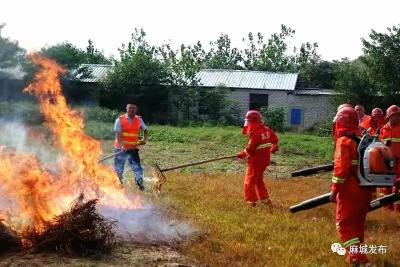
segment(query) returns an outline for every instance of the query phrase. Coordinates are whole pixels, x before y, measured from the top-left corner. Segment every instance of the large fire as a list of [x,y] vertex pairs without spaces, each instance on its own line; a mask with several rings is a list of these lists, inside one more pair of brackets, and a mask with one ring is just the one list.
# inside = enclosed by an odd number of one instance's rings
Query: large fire
[[[119,180],[110,168],[97,162],[103,153],[100,142],[84,134],[84,121],[81,114],[69,108],[63,95],[59,76],[65,74],[65,70],[54,61],[43,57],[37,54],[33,54],[29,57],[39,69],[35,76],[34,81],[23,90],[26,92],[32,94],[39,100],[40,109],[45,119],[45,124],[51,132],[55,143],[63,153],[63,158],[57,162],[57,173],[47,171],[34,155],[23,154],[13,151],[6,147],[0,148],[0,192],[3,197],[0,213],[0,219],[17,231],[21,231],[27,227],[41,231],[45,222],[62,213],[82,191],[87,199],[98,198],[100,205],[125,209],[135,209],[141,207],[140,198],[132,199],[119,184]],[[10,203],[4,205],[5,201]],[[6,210],[3,206],[7,206]]]

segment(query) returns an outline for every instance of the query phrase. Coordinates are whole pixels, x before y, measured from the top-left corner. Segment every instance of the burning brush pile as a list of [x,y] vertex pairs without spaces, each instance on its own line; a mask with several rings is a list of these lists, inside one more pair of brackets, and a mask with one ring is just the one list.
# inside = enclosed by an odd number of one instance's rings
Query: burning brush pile
[[87,201],[83,203],[83,195],[81,195],[73,204],[69,211],[57,216],[51,221],[45,223],[44,231],[38,232],[34,230],[24,233],[24,240],[36,251],[53,251],[71,254],[77,254],[80,256],[86,256],[101,253],[109,253],[117,244],[116,236],[114,231],[117,221],[103,217],[96,212],[97,199]]
[[0,221],[0,253],[7,252],[12,252],[21,250],[22,246],[22,244],[20,236],[2,221]]
[[[53,159],[51,171],[47,166],[48,162],[42,162],[36,155],[17,150],[11,147],[0,146],[0,252],[24,249],[30,249],[36,251],[54,251],[84,256],[99,253],[108,253],[116,246],[118,239],[115,234],[116,220],[107,218],[99,214],[99,207],[106,207],[110,209],[128,211],[134,211],[141,208],[140,198],[125,191],[120,185],[118,179],[110,168],[97,162],[102,154],[100,142],[84,134],[84,124],[81,114],[69,109],[62,94],[59,76],[66,72],[53,61],[34,54],[29,57],[39,70],[35,76],[34,81],[23,91],[35,96],[39,102],[41,112],[46,120],[45,125],[49,130],[52,136],[50,146],[60,151],[60,157]],[[85,201],[80,192],[85,192]]]
[[44,223],[44,227],[42,231],[38,231],[33,228],[27,228],[20,235],[2,222],[0,224],[0,252],[13,252],[28,248],[35,252],[57,252],[69,255],[84,256],[95,256],[111,252],[118,244],[118,239],[115,233],[115,229],[117,221],[100,215],[96,210],[97,199],[90,200],[86,202],[83,201],[83,195],[81,195],[73,204],[69,210],[57,216],[52,220]]

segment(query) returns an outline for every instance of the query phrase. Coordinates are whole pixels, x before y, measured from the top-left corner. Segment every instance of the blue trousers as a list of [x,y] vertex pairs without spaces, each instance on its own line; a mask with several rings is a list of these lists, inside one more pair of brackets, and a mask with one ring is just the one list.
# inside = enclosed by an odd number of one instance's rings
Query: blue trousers
[[[139,152],[137,148],[133,150],[129,150],[123,153],[121,153],[115,156],[114,163],[114,167],[115,171],[121,182],[122,184],[123,182],[123,176],[124,168],[126,160],[128,160],[128,162],[134,174],[136,185],[140,186],[138,187],[143,187],[143,171],[140,162]],[[120,149],[114,149],[114,152],[118,152],[122,150]]]

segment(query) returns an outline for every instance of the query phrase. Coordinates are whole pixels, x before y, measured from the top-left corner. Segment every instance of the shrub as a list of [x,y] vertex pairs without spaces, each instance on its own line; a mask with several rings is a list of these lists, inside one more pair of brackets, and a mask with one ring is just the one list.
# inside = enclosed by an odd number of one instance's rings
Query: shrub
[[108,122],[112,123],[115,122],[116,118],[122,114],[122,112],[102,107],[97,106],[95,107],[86,108],[85,110],[85,114],[86,120],[91,121]]
[[39,124],[43,122],[43,117],[40,112],[39,107],[36,103],[32,102],[25,101],[15,102],[2,101],[0,104],[0,115],[3,119],[16,120],[20,120],[23,122],[31,124]]
[[309,130],[309,132],[315,135],[327,137],[332,136],[332,120],[326,120],[321,122],[320,122],[313,125]]
[[273,107],[271,108],[261,108],[261,112],[264,118],[265,123],[275,131],[284,133],[285,117],[285,109],[281,107]]
[[112,123],[108,123],[95,121],[87,121],[85,127],[86,133],[94,138],[99,139],[106,139],[111,140],[115,138],[115,134],[113,130],[113,125]]

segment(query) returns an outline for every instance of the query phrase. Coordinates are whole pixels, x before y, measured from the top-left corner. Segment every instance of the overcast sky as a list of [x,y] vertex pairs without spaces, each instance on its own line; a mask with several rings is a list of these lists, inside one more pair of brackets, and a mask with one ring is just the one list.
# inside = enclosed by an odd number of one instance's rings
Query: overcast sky
[[150,42],[157,45],[169,40],[175,48],[181,43],[192,44],[199,40],[204,43],[214,40],[222,33],[228,34],[235,46],[242,46],[242,39],[249,32],[260,32],[267,36],[280,30],[280,25],[284,24],[294,29],[296,33],[291,45],[299,46],[304,41],[319,43],[318,53],[326,60],[340,59],[346,57],[353,59],[362,54],[360,38],[367,37],[372,29],[386,33],[386,28],[400,24],[400,1],[392,0],[274,0],[196,0],[114,0],[110,1],[90,0],[0,0],[0,23],[7,23],[1,35],[19,41],[21,46],[30,50],[37,50],[46,45],[51,45],[64,41],[68,41],[82,48],[86,47],[88,38],[93,40],[96,48],[104,51],[106,55],[117,54],[117,49],[123,43],[127,43],[134,28],[144,28]]

